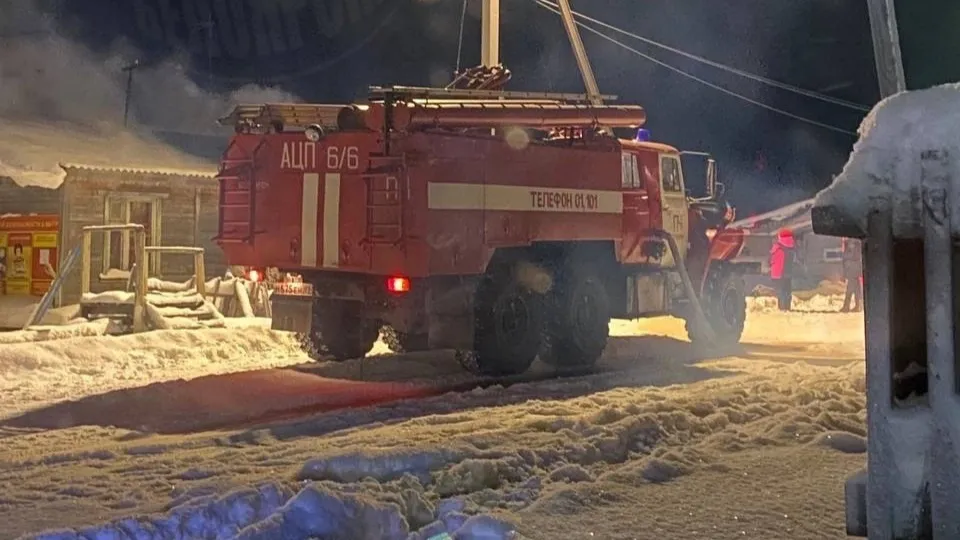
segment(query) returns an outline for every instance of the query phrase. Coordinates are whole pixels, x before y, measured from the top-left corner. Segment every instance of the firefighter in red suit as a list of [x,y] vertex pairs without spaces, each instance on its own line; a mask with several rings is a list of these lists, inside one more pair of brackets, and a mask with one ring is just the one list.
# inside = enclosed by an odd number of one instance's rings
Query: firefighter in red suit
[[794,237],[792,230],[785,228],[779,231],[776,240],[770,250],[770,276],[777,294],[778,306],[781,311],[790,311],[792,302],[792,282],[796,260],[795,252],[796,248]]

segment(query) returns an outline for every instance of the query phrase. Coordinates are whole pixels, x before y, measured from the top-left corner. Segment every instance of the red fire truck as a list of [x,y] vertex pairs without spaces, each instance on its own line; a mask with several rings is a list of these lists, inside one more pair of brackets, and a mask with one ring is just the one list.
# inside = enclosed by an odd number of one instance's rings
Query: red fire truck
[[[230,263],[263,270],[275,267],[284,277],[273,295],[274,327],[303,333],[315,355],[347,360],[368,353],[383,327],[389,345],[396,350],[454,349],[466,367],[489,375],[525,372],[537,356],[557,367],[587,366],[597,361],[606,346],[609,320],[669,315],[685,318],[691,340],[738,343],[745,321],[744,267],[730,261],[742,249],[744,232],[726,227],[733,219],[712,159],[708,160],[706,198],[690,198],[678,149],[646,140],[645,111],[639,106],[587,104],[587,96],[506,92],[479,89],[373,88],[367,102],[343,105],[260,105],[239,107],[223,121],[233,124],[237,131],[224,154],[220,174],[220,243]],[[623,128],[640,136],[619,138],[613,133]]]

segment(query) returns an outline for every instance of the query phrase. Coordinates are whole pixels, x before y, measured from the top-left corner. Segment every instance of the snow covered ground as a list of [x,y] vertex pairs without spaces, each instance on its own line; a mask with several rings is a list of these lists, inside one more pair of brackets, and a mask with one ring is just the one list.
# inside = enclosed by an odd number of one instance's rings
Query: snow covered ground
[[[290,334],[262,328],[262,321],[242,319],[251,327],[192,331],[158,331],[126,336],[91,335],[104,333],[98,322],[51,328],[46,336],[36,330],[0,333],[0,418],[52,403],[160,382],[299,364],[306,360],[298,341]],[[231,325],[240,326],[240,318]],[[57,339],[62,336],[79,336]]]
[[[800,313],[771,312],[764,299],[752,301],[743,347],[732,356],[715,359],[682,341],[682,322],[666,319],[613,323],[611,344],[598,373],[566,379],[542,381],[331,413],[242,430],[170,436],[94,425],[47,431],[0,427],[0,538],[61,527],[78,528],[104,523],[97,538],[115,538],[108,531],[140,531],[140,538],[306,538],[406,538],[410,530],[421,530],[416,539],[462,527],[503,527],[487,517],[463,525],[469,516],[488,515],[513,525],[526,539],[580,538],[843,538],[843,478],[864,465],[863,320],[858,314],[824,313],[840,301],[832,296],[799,302]],[[226,329],[197,332],[158,332],[122,338],[94,337],[0,346],[0,403],[12,411],[69,397],[164,380],[302,362],[292,337],[262,329],[241,332]],[[382,356],[363,362],[372,374],[431,369],[455,373],[452,359]],[[357,362],[334,365],[333,371],[363,367]],[[52,538],[78,538],[73,532]],[[40,395],[61,388],[59,395]]]

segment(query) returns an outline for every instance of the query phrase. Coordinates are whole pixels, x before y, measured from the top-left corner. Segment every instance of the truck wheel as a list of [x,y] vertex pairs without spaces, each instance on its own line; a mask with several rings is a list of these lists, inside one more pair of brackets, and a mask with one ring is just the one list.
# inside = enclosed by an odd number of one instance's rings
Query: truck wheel
[[321,304],[314,308],[311,335],[307,338],[308,354],[316,361],[331,359],[341,361],[363,357],[371,350],[379,335],[379,324],[364,318],[358,313],[351,313],[352,309],[347,309]]
[[544,345],[540,358],[547,364],[557,367],[582,367],[594,365],[601,356],[607,344],[610,318],[610,302],[606,289],[594,270],[584,266],[570,265],[562,270],[549,298],[550,311],[544,333]]
[[[711,270],[706,282],[701,304],[707,319],[713,328],[716,338],[715,345],[730,346],[738,344],[743,334],[746,317],[746,304],[745,283],[742,276],[721,266]],[[705,335],[698,327],[691,316],[686,319],[686,328],[689,340],[695,344],[709,344]]]
[[471,362],[460,361],[469,370],[480,374],[494,376],[519,374],[525,372],[535,360],[541,344],[543,317],[543,297],[521,285],[511,272],[500,276],[486,276],[477,288],[475,303],[474,342],[475,352],[464,356]]
[[428,334],[424,333],[413,333],[399,332],[389,325],[383,328],[382,333],[384,342],[392,352],[399,354],[412,352],[416,352],[428,350]]

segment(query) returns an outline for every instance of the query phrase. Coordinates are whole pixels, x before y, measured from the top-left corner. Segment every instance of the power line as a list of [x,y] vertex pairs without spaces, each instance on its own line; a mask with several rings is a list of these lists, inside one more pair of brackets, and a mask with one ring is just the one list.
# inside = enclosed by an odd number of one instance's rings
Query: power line
[[[784,90],[815,99],[863,112],[869,112],[871,108],[862,104],[834,97],[771,79],[742,70],[666,45],[614,26],[581,13],[574,11],[574,16],[620,34],[640,41],[647,44],[679,55],[684,57],[739,76]],[[543,7],[551,7],[558,10],[558,4],[549,0],[536,0]]]
[[[650,56],[621,42],[586,24],[576,21],[578,26],[604,39],[649,61],[683,76],[728,95],[775,113],[828,130],[849,135],[857,135],[854,132],[814,120],[789,112],[742,95],[696,76]],[[545,0],[536,0],[539,5],[559,15],[560,11],[547,4]]]

